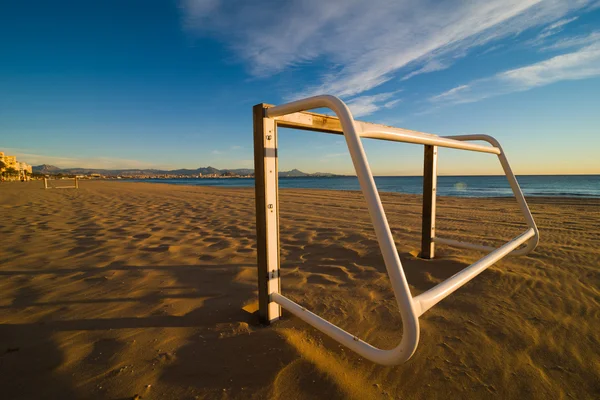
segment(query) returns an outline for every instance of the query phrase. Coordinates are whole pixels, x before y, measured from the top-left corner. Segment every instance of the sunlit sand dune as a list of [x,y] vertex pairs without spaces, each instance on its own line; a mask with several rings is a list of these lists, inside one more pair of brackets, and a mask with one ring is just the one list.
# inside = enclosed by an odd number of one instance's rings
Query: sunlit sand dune
[[[421,399],[478,398],[600,399],[600,200],[530,198],[530,206],[540,228],[541,244],[530,256],[503,259],[421,317],[421,343],[411,361],[397,367],[382,367],[366,361],[289,314],[270,328],[258,326],[254,312],[257,306],[253,189],[196,187],[137,183],[81,181],[79,190],[42,190],[42,182],[0,184],[0,398],[7,399],[171,399]],[[303,190],[281,190],[282,287],[285,295],[372,344],[388,349],[401,340],[401,321],[362,197],[358,192]],[[430,288],[481,257],[483,253],[439,246],[435,261],[416,259],[420,241],[420,196],[383,194],[383,201],[413,295]],[[513,199],[475,199],[439,198],[438,235],[497,246],[525,229]]]

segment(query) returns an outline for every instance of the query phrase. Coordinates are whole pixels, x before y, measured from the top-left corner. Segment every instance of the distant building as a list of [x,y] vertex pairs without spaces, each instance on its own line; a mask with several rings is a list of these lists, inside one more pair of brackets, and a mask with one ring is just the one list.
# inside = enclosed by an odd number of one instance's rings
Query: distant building
[[32,174],[32,166],[26,163],[22,162],[17,162],[17,166],[18,166],[17,170],[19,171],[19,176],[27,178],[28,175]]
[[0,172],[4,172],[7,168],[10,168],[13,163],[13,157],[9,156],[7,156],[4,152],[0,152],[0,162],[1,160],[4,165],[4,168],[0,168]]
[[17,163],[16,156],[12,156],[6,155],[4,157],[4,163],[6,164],[6,168],[12,168],[17,169]]
[[19,174],[15,176],[9,176],[7,177],[2,174],[4,178],[13,179],[29,179],[29,175],[32,174],[32,166],[26,163],[22,162],[18,162],[16,156],[7,155],[3,152],[0,152],[0,161],[2,161],[5,167],[0,170],[3,174],[7,169],[14,169]]

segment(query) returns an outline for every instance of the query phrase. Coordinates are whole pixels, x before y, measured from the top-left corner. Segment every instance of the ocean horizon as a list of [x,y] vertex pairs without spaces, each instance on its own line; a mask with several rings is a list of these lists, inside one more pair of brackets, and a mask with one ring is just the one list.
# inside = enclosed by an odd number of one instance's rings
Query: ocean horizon
[[[517,178],[525,197],[562,197],[585,198],[600,198],[600,175],[521,175]],[[439,196],[466,197],[484,198],[489,197],[512,197],[513,194],[505,175],[457,176],[440,175],[438,179],[437,192]],[[279,177],[279,188],[295,188],[337,190],[361,190],[356,176],[333,176],[329,177]],[[187,178],[185,179],[136,179],[132,181],[195,186],[246,187],[254,187],[254,178]],[[422,194],[422,176],[376,176],[375,181],[379,191],[409,194]]]

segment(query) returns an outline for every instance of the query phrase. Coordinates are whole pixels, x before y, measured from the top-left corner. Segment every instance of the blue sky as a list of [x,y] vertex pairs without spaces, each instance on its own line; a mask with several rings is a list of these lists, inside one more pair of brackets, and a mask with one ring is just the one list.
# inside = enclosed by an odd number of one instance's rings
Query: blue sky
[[[46,163],[64,167],[135,168],[193,168],[210,165],[219,168],[252,168],[252,105],[262,102],[276,104],[316,94],[334,94],[348,102],[357,118],[442,135],[485,133],[499,138],[517,174],[600,173],[600,14],[600,1],[514,0],[463,1],[301,0],[253,2],[238,0],[128,0],[76,1],[11,1],[0,4],[0,149],[34,165]],[[317,133],[280,130],[280,168],[352,174],[352,166],[342,137]],[[422,173],[422,150],[421,146],[364,140],[373,171],[380,175],[413,175]],[[492,174],[501,172],[494,156],[442,149],[439,162],[441,174]]]

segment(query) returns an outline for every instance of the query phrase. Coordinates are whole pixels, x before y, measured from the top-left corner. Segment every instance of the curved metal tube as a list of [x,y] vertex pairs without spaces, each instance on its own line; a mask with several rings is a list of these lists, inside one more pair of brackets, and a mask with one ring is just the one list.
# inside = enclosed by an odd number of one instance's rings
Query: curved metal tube
[[475,144],[465,143],[455,140],[451,140],[447,137],[441,137],[436,135],[417,132],[400,133],[396,131],[392,131],[383,129],[378,129],[374,130],[364,130],[360,132],[360,138],[370,138],[383,140],[398,141],[409,143],[429,145],[480,152],[489,153],[498,155],[502,152],[499,148]]
[[355,168],[361,189],[366,201],[368,209],[400,312],[403,323],[403,334],[400,344],[395,348],[388,350],[378,349],[360,340],[303,308],[290,300],[278,294],[271,294],[273,300],[300,318],[356,352],[365,358],[377,363],[385,365],[395,365],[406,361],[413,355],[417,347],[419,339],[419,327],[418,316],[413,307],[412,297],[382,204],[358,133],[356,129],[352,115],[346,104],[336,97],[327,95],[313,97],[266,109],[266,116],[271,118],[287,114],[318,108],[328,108],[336,114],[340,121],[352,161]]
[[534,230],[530,227],[527,231],[515,238],[459,272],[425,292],[415,297],[414,298],[415,308],[420,317],[421,315],[469,281],[481,273],[490,266],[507,255],[534,235]]
[[[330,108],[338,117],[372,222],[403,322],[403,335],[399,345],[389,350],[379,349],[361,340],[304,308],[279,293],[270,293],[270,301],[278,304],[307,323],[369,360],[384,365],[394,365],[407,361],[415,352],[419,339],[419,316],[506,255],[521,255],[528,254],[537,246],[539,239],[539,232],[514,174],[498,141],[489,135],[466,135],[441,137],[396,129],[383,129],[362,131],[364,123],[356,123],[346,104],[336,97],[327,95],[313,97],[274,107],[265,109],[265,117],[272,118],[317,108]],[[424,144],[497,154],[501,164],[529,228],[522,234],[496,249],[486,246],[465,243],[449,239],[433,238],[435,242],[450,245],[481,250],[491,250],[489,254],[436,286],[413,298],[410,291],[373,177],[360,138],[369,137],[379,139]],[[481,140],[490,143],[492,147],[470,144],[461,144],[459,141]]]
[[539,242],[539,231],[534,220],[517,180],[509,164],[503,149],[499,142],[492,136],[481,134],[475,134],[473,135],[466,135],[446,136],[443,138],[464,141],[473,141],[478,140],[487,142],[500,150],[498,157],[515,197],[529,228],[533,229],[534,235],[526,242],[526,246],[522,248],[513,250],[509,255],[514,256],[527,255],[536,248]]

